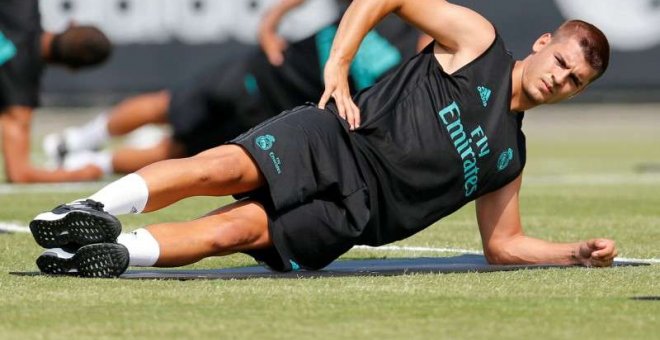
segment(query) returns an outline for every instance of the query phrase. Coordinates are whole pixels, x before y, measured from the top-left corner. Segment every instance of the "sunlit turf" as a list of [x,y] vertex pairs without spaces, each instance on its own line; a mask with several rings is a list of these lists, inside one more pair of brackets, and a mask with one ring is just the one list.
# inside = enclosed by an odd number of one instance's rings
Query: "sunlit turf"
[[[0,236],[0,339],[49,338],[181,338],[307,339],[370,338],[395,339],[529,339],[655,339],[660,333],[660,300],[631,300],[636,296],[660,296],[660,264],[643,267],[596,269],[576,268],[487,273],[270,280],[266,279],[223,281],[140,281],[13,276],[10,271],[36,271],[34,260],[41,251],[28,234],[4,234]],[[638,164],[660,162],[660,117],[649,123],[648,117],[638,123],[621,118],[624,124],[602,122],[595,119],[577,124],[549,122],[547,127],[534,122],[535,111],[528,114],[529,156],[521,198],[522,218],[527,234],[555,241],[572,241],[597,236],[615,238],[624,258],[660,259],[660,173],[638,173]],[[408,246],[461,248],[479,250],[481,246],[472,204],[397,245]],[[92,192],[28,193],[17,192],[0,195],[0,221],[26,225],[35,214],[76,198],[87,196]],[[155,213],[120,217],[127,230],[152,223],[192,219],[228,202],[228,198],[194,198]],[[455,255],[429,252],[358,250],[349,251],[344,258],[435,256]],[[192,267],[207,268],[253,265],[253,260],[244,255],[203,260]]]
[[[222,334],[229,338],[289,338],[295,333],[296,337],[329,339],[373,337],[397,339],[474,338],[603,338],[627,338],[650,339],[659,333],[660,302],[630,300],[635,296],[660,296],[660,265],[628,268],[590,269],[581,268],[473,274],[415,275],[396,277],[365,277],[273,280],[265,279],[234,281],[141,281],[9,276],[8,271],[35,271],[34,259],[42,252],[27,234],[0,235],[0,334],[2,338],[134,337],[147,338],[174,337],[214,337]],[[660,184],[653,186],[566,186],[530,185],[525,188],[522,203],[528,234],[558,241],[571,241],[597,235],[617,239],[623,257],[660,258],[660,210]],[[472,207],[468,207],[398,245],[479,249],[480,243]],[[85,194],[70,193],[59,195],[2,195],[0,219],[26,223],[39,207],[43,209]],[[158,213],[120,218],[129,229],[160,221],[191,219],[227,201],[222,199],[200,198],[182,202]],[[421,252],[360,250],[345,254],[351,258],[430,256],[451,255]],[[207,268],[250,265],[254,262],[243,254],[205,260],[192,267]]]

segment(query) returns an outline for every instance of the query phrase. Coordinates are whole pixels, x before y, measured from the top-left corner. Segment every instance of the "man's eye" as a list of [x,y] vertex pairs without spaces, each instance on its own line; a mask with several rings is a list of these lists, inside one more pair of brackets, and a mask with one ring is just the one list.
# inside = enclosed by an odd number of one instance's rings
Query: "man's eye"
[[573,83],[576,87],[579,87],[580,84],[578,79],[576,78],[578,77],[572,76],[571,75],[571,79]]
[[565,66],[565,62],[563,61],[564,60],[556,56],[555,57],[557,64],[563,67]]

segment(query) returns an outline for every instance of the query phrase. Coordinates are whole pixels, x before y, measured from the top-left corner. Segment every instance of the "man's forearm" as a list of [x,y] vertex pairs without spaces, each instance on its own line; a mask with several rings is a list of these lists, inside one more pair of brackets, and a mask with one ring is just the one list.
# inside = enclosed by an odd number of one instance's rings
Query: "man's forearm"
[[0,133],[2,136],[2,152],[4,161],[4,165],[7,179],[12,182],[24,182],[23,180],[26,176],[28,165],[30,161],[29,155],[30,141],[30,129],[32,114],[32,108],[25,106],[9,106],[4,110],[0,116]]
[[559,264],[563,265],[584,264],[580,254],[580,248],[581,242],[569,243],[556,243],[522,235],[513,237],[497,246],[485,247],[485,254],[489,262],[495,264]]
[[357,52],[361,42],[368,32],[389,13],[393,12],[398,8],[400,1],[394,0],[355,0],[350,5],[341,20],[337,33],[333,42],[330,58],[340,64],[348,66]]
[[2,136],[2,152],[7,181],[15,183],[56,182],[72,181],[93,180],[99,178],[102,174],[100,169],[95,169],[90,167],[72,171],[68,171],[60,169],[54,170],[48,170],[35,168],[30,161],[30,128],[32,116],[32,108],[21,106],[13,106],[6,109],[0,117],[0,133]]

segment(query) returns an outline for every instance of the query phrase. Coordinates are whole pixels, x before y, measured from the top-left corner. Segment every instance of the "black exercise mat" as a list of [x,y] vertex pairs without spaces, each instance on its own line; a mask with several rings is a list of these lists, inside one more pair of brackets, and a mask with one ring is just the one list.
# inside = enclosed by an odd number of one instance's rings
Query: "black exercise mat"
[[[317,271],[309,271],[303,270],[284,273],[272,271],[262,266],[255,266],[219,269],[151,269],[129,270],[119,277],[123,279],[152,279],[175,280],[216,279],[285,278],[306,278],[352,276],[389,276],[422,273],[458,273],[507,271],[533,269],[578,267],[576,266],[548,265],[489,265],[482,255],[465,254],[460,256],[448,257],[392,258],[356,260],[339,260],[332,263],[324,269]],[[614,267],[649,265],[648,263],[615,261]],[[43,275],[37,272],[14,272],[15,275]]]

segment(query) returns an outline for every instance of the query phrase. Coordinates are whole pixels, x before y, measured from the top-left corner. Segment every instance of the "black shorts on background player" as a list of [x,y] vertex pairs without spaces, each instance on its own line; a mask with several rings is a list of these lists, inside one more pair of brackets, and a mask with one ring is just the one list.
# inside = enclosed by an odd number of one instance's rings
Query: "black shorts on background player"
[[174,139],[185,146],[186,154],[190,156],[219,145],[237,136],[252,126],[244,123],[240,117],[253,115],[252,110],[263,110],[258,96],[251,96],[245,85],[248,64],[245,60],[250,60],[256,57],[256,50],[250,49],[228,56],[219,62],[211,69],[172,89],[168,113],[168,119],[172,127]]
[[43,68],[43,63],[41,57],[40,41],[42,33],[38,3],[36,0],[1,0],[0,5],[0,31],[6,39],[5,44],[12,43],[15,53],[10,57],[5,57],[0,66],[0,113],[8,106],[16,105],[20,106],[35,107],[39,106],[39,94],[40,80]]

